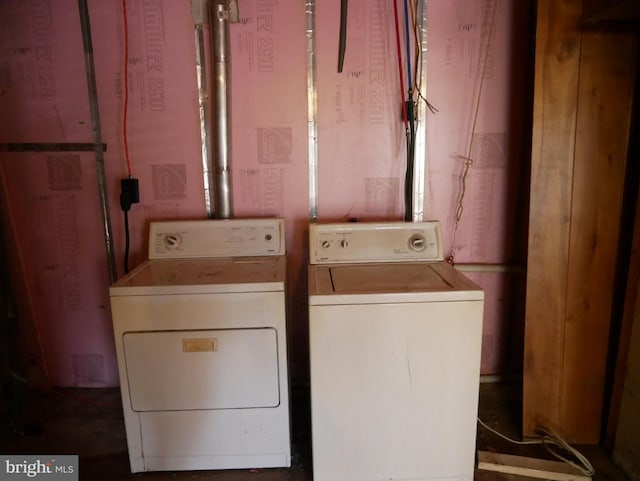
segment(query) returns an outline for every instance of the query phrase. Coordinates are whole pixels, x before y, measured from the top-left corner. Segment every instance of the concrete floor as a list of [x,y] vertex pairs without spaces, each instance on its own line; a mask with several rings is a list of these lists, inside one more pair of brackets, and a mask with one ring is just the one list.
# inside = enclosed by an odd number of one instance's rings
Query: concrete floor
[[[139,480],[308,481],[312,480],[311,467],[309,407],[307,391],[303,388],[294,389],[292,394],[293,416],[293,444],[292,469],[282,469],[142,473],[130,474],[119,391],[111,389],[57,389],[51,393],[29,392],[27,398],[27,416],[43,429],[40,433],[18,434],[8,427],[5,415],[0,431],[0,452],[4,454],[77,454],[80,458],[80,479],[90,481]],[[487,424],[519,440],[521,387],[516,383],[482,383],[480,391],[480,416]],[[548,458],[546,451],[541,446],[513,446],[480,427],[478,431],[477,449],[495,452],[542,458]],[[595,481],[628,481],[622,473],[613,465],[605,452],[597,446],[578,447],[596,467]],[[527,481],[526,477],[508,476],[476,470],[476,481],[491,481],[498,480]]]

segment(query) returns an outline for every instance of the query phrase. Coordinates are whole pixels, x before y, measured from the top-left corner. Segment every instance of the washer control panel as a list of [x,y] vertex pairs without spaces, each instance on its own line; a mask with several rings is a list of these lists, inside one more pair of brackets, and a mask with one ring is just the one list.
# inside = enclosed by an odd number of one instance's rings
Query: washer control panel
[[424,261],[442,261],[443,255],[440,225],[438,221],[415,222],[402,222],[309,224],[310,264]]
[[284,219],[227,219],[221,220],[174,221],[160,222],[152,222],[150,226],[149,245],[149,259],[197,258],[202,257],[231,257],[285,255]]

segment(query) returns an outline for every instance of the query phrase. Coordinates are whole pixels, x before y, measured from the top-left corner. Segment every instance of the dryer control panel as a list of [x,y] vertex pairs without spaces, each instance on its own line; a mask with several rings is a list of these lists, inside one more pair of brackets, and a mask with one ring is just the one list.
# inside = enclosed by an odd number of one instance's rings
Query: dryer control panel
[[166,259],[259,256],[285,255],[284,219],[222,219],[220,220],[209,220],[152,222],[150,226],[149,243],[149,259]]
[[428,261],[442,261],[443,257],[440,225],[438,221],[415,222],[402,222],[311,224],[309,229],[310,251],[310,264],[387,262]]

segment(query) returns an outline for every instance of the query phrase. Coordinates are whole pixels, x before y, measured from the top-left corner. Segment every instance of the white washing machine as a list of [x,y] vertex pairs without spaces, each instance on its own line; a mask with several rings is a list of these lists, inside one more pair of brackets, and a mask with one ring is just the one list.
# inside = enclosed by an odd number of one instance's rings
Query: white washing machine
[[131,472],[150,471],[282,467],[290,466],[290,436],[285,309],[285,276],[286,267],[284,221],[280,219],[255,219],[251,220],[213,220],[152,223],[150,227],[149,260],[109,288]]
[[443,260],[439,222],[416,223],[374,223],[312,224],[310,228],[309,311],[312,442],[314,481],[446,480],[472,481],[474,470],[483,306],[484,292]]

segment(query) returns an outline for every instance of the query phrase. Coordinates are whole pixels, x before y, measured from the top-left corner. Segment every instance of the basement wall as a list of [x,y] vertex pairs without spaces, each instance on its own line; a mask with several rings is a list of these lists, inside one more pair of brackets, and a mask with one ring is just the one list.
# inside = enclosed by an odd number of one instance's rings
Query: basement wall
[[[118,385],[108,300],[109,276],[97,181],[93,137],[78,2],[74,0],[1,1],[0,7],[0,180],[3,218],[22,328],[27,378],[39,385],[102,387]],[[424,168],[423,203],[416,206],[417,217],[442,221],[446,253],[457,263],[490,265],[490,271],[468,274],[487,290],[481,371],[485,374],[508,375],[521,372],[523,291],[530,142],[531,2],[518,0],[427,0],[426,83],[420,86],[422,94],[436,109],[426,116]],[[127,129],[132,175],[140,181],[140,201],[129,212],[131,235],[129,266],[133,268],[146,259],[148,225],[153,220],[206,218],[199,118],[194,25],[190,2],[173,0],[127,0],[129,38],[126,56],[121,0],[88,0],[110,214],[118,278],[123,275],[124,227],[119,202],[120,180],[129,175],[123,144],[124,88],[129,90]],[[288,260],[289,326],[293,382],[307,382],[307,320],[306,289],[307,229],[310,213],[306,14],[304,0],[239,0],[240,22],[230,26],[232,69],[232,156],[234,207],[236,217],[280,216],[286,219]],[[345,71],[337,73],[339,0],[315,1],[318,177],[317,207],[319,221],[368,220],[400,220],[403,216],[402,192],[406,143],[401,108],[392,2],[380,0],[350,0]],[[124,61],[128,61],[128,87],[124,87]],[[466,159],[471,159],[468,173],[462,182]]]

